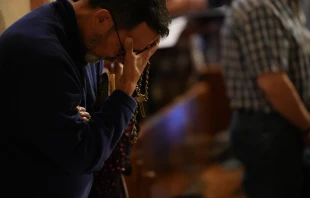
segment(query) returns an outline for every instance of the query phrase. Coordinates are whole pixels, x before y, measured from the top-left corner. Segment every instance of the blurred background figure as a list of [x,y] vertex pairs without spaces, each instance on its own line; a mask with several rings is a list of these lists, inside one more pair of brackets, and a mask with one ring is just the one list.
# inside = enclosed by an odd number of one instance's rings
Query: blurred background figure
[[301,0],[301,4],[306,17],[306,25],[309,30],[310,28],[310,1],[308,0]]
[[222,66],[231,108],[233,112],[230,128],[230,136],[233,153],[244,164],[245,170],[243,186],[248,198],[274,198],[309,197],[307,191],[309,187],[307,174],[304,167],[303,154],[305,146],[305,141],[310,131],[310,35],[305,26],[304,14],[299,0],[254,0],[236,0],[232,5],[231,9],[226,18],[222,31]]

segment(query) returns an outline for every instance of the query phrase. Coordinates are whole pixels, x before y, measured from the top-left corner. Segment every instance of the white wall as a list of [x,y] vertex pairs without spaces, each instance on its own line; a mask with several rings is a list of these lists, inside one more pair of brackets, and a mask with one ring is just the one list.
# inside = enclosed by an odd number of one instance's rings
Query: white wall
[[[16,21],[17,20],[29,12],[30,12],[31,7],[30,6],[30,0],[0,0],[0,33],[6,28]],[[1,14],[2,11],[2,16]]]

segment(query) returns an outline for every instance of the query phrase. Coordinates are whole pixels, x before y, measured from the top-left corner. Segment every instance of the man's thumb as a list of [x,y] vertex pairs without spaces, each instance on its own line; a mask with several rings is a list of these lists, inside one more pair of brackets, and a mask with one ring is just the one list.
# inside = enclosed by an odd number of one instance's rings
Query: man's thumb
[[124,48],[125,46],[125,51],[128,52],[132,52],[133,50],[133,42],[132,38],[128,37],[125,39],[125,44]]

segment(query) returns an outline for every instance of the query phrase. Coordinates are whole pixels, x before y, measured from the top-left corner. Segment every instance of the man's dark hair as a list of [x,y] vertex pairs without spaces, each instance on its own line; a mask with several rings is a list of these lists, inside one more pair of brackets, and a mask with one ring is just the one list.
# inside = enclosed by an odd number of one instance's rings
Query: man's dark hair
[[129,30],[134,28],[143,22],[146,22],[148,26],[161,36],[161,37],[168,36],[169,32],[169,25],[171,21],[166,5],[166,0],[88,0],[89,5],[93,8],[99,8],[107,9],[111,14],[116,24],[118,29],[125,29]]

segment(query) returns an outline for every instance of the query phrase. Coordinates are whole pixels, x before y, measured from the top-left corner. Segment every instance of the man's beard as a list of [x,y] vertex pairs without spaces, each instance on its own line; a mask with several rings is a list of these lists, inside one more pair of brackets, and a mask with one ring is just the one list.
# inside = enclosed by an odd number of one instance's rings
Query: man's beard
[[113,63],[116,59],[115,57],[103,57],[105,58],[100,57],[97,55],[91,52],[87,52],[85,56],[85,61],[90,64],[96,63],[100,61],[100,60],[104,60],[109,63]]
[[114,62],[116,59],[116,57],[102,57],[91,51],[98,45],[99,41],[103,39],[103,36],[98,36],[100,35],[95,34],[90,40],[87,46],[86,47],[87,51],[85,57],[85,61],[90,64],[93,64],[99,62],[100,60],[104,60],[110,62]]
[[90,64],[96,63],[100,61],[102,59],[99,56],[92,52],[92,49],[94,49],[100,40],[101,38],[102,37],[97,34],[94,34],[90,39],[87,46],[86,47],[87,51],[85,57],[85,61]]
[[117,59],[114,57],[99,57],[101,56],[94,54],[96,53],[91,52],[91,48],[88,48],[84,58],[85,58],[85,61],[90,64],[93,64],[99,62],[100,60],[104,60],[109,62],[113,62]]
[[87,52],[85,56],[85,59],[87,63],[92,64],[99,62],[101,59],[101,58],[93,53],[89,52]]

